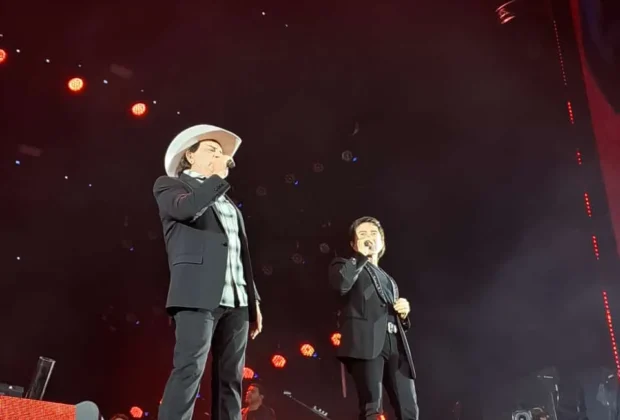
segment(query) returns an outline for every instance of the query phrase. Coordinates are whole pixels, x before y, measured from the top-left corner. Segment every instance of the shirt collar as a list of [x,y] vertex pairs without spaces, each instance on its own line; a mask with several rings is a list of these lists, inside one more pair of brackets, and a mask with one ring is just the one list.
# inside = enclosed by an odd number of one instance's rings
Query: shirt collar
[[197,179],[201,181],[203,181],[207,178],[205,176],[197,172],[190,169],[187,169],[183,171],[183,173],[193,178]]

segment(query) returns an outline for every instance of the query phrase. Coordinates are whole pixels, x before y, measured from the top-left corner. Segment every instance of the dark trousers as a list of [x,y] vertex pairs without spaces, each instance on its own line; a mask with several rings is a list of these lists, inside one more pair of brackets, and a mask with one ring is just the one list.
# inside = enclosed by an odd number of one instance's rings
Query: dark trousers
[[418,420],[419,414],[416,391],[414,381],[408,373],[409,369],[398,334],[387,334],[383,350],[377,358],[371,360],[351,359],[344,361],[346,366],[354,381],[358,395],[359,415],[360,420],[378,419],[383,412],[382,389],[383,384],[388,395],[398,420]]
[[215,420],[241,420],[242,384],[249,325],[247,308],[225,308],[221,307],[212,311],[194,310],[180,310],[174,316],[176,332],[176,341],[173,359],[173,369],[165,388],[163,399],[159,409],[158,420],[191,420],[202,377],[210,349],[212,353],[212,370],[211,387],[212,403],[211,418]]

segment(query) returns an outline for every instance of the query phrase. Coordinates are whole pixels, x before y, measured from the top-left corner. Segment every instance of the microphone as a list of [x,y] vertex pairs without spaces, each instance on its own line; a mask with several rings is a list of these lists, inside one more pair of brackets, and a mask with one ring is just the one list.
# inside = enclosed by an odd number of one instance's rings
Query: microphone
[[226,164],[227,168],[230,169],[231,169],[235,168],[236,164],[235,163],[232,159],[229,159]]
[[370,240],[366,240],[364,243],[365,246],[369,248],[370,248],[371,251],[374,251],[374,245]]

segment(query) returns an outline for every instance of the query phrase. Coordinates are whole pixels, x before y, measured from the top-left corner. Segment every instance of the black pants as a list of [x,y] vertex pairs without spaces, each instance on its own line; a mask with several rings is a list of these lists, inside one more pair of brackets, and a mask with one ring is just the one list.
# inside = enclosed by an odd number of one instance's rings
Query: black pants
[[382,384],[384,386],[394,410],[398,420],[418,420],[419,414],[415,385],[408,371],[409,367],[403,352],[401,343],[397,334],[387,334],[383,350],[377,358],[371,360],[347,359],[345,364],[354,381],[358,395],[359,415],[359,420],[376,419],[383,413],[382,390]]
[[220,307],[212,311],[181,310],[174,315],[176,331],[176,341],[173,360],[174,367],[167,383],[159,410],[159,420],[191,420],[202,377],[210,350],[212,350],[213,363],[211,383],[212,406],[211,418],[215,420],[241,420],[241,414],[243,369],[245,364],[245,354],[249,330],[248,311],[246,307],[233,309]]

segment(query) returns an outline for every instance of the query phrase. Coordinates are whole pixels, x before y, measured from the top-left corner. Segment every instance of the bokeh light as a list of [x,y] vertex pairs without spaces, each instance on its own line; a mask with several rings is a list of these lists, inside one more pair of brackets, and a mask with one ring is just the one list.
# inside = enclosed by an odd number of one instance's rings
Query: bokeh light
[[135,103],[131,108],[131,112],[134,116],[139,117],[146,115],[147,111],[147,107],[145,103],[139,102],[140,103]]
[[4,63],[6,60],[8,56],[7,52],[3,49],[0,49],[0,64]]
[[301,346],[300,349],[301,354],[306,357],[311,357],[315,354],[315,350],[313,346],[307,343]]
[[496,14],[497,12],[499,22],[503,25],[508,23],[516,18],[516,16],[514,12],[510,10],[510,7],[514,5],[518,0],[511,0],[496,8]]
[[333,346],[338,347],[340,346],[341,340],[341,333],[337,332],[331,335],[330,340],[331,341]]
[[243,374],[243,378],[246,379],[253,379],[255,376],[255,371],[248,367],[244,367]]
[[143,417],[144,413],[144,412],[141,408],[137,406],[133,406],[130,410],[130,413],[132,417],[138,419]]
[[286,365],[287,361],[285,357],[281,355],[277,354],[272,357],[271,361],[273,366],[280,369],[282,368]]
[[73,77],[75,78],[70,79],[67,85],[68,85],[69,90],[75,93],[82,91],[85,85],[84,80],[78,77]]

